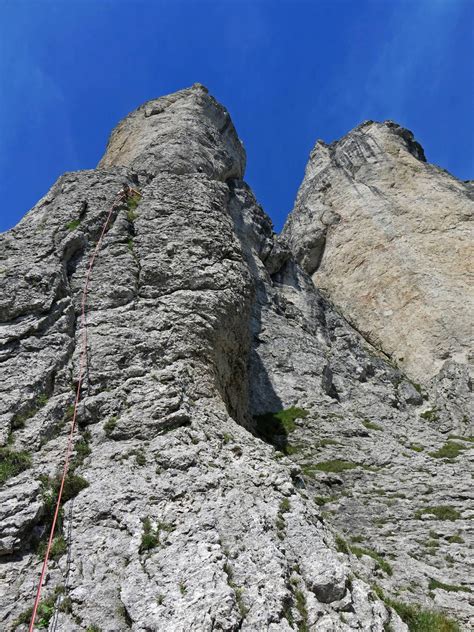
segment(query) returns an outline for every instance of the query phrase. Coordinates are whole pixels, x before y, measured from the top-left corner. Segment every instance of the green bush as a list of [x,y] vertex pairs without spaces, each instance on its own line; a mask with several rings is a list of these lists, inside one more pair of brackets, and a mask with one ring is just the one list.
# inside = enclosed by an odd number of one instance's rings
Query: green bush
[[2,486],[5,481],[17,475],[31,466],[31,457],[26,451],[17,452],[8,448],[0,448],[0,486]]

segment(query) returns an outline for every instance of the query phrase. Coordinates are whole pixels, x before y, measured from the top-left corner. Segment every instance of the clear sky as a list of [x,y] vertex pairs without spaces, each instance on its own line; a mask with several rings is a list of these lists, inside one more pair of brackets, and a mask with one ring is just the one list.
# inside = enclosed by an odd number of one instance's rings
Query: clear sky
[[195,82],[203,83],[229,110],[248,153],[247,180],[279,230],[292,205],[311,149],[318,137],[330,143],[366,119],[391,119],[411,129],[424,147],[428,160],[445,168],[461,179],[474,179],[474,0],[69,0],[0,0],[0,232],[14,225],[65,171],[93,168],[102,154],[110,131],[121,118],[144,101],[188,86]]

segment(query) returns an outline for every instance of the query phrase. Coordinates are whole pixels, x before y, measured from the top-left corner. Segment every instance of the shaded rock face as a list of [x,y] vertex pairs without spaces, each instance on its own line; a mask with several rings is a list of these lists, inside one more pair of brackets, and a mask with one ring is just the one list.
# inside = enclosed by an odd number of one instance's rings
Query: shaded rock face
[[294,208],[283,231],[298,261],[365,338],[388,355],[416,381],[425,383],[439,372],[446,361],[466,364],[470,347],[473,296],[468,287],[469,270],[472,266],[472,223],[474,200],[470,184],[461,182],[445,171],[426,162],[423,150],[410,132],[389,121],[382,124],[369,121],[361,125],[340,140],[328,145],[319,140],[312,152]]
[[[317,289],[286,241],[274,235],[270,221],[243,180],[245,153],[227,113],[199,84],[189,89],[146,103],[118,125],[97,170],[65,174],[16,228],[0,237],[0,439],[4,454],[29,454],[22,468],[10,470],[0,483],[0,619],[2,630],[25,630],[40,570],[41,543],[47,530],[55,476],[62,463],[79,364],[81,294],[87,265],[109,207],[124,181],[142,192],[138,207],[124,202],[115,211],[94,269],[88,304],[87,359],[71,478],[56,545],[43,590],[46,599],[62,588],[49,615],[42,613],[40,624],[53,630],[152,631],[408,630],[383,594],[445,611],[468,629],[472,612],[468,558],[471,487],[466,479],[471,443],[460,436],[449,460],[433,454],[443,447],[462,406],[467,403],[465,371],[460,363],[446,363],[435,384],[422,391],[361,336]],[[262,434],[258,415],[294,406],[304,409],[280,437]],[[422,159],[422,149],[403,131],[400,140]],[[433,586],[432,580],[459,588],[455,591]]]

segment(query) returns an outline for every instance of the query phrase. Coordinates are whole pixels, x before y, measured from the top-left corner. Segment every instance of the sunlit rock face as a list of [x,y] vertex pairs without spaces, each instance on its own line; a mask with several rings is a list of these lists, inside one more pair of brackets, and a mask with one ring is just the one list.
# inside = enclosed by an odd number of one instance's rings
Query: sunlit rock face
[[[117,205],[93,271],[87,310],[87,362],[67,491],[44,589],[38,626],[61,631],[295,631],[408,630],[392,599],[440,611],[469,629],[472,607],[470,603],[469,532],[471,486],[465,475],[469,467],[468,407],[464,364],[451,361],[429,385],[420,387],[365,338],[315,285],[310,275],[321,268],[327,253],[309,240],[306,254],[295,246],[296,233],[279,237],[244,180],[245,152],[226,110],[199,85],[147,103],[125,118],[114,131],[98,169],[65,174],[15,228],[0,236],[0,557],[0,628],[26,631],[37,584],[58,473],[63,463],[81,349],[81,295],[87,266],[111,204],[125,182],[142,194]],[[405,132],[397,132],[401,147],[418,163],[423,152]],[[337,208],[323,215],[330,231],[342,223]],[[449,591],[433,585],[433,580],[459,588]],[[448,432],[458,434],[446,448]]]
[[468,358],[472,329],[473,293],[468,281],[473,259],[472,238],[472,221],[474,209],[474,189],[471,183],[461,182],[442,169],[426,162],[424,152],[411,133],[392,122],[378,123],[368,121],[361,125],[340,140],[329,145],[318,141],[311,155],[295,205],[283,231],[298,261],[351,322],[370,342],[383,351],[416,381],[425,383],[439,372],[446,361],[465,364]]

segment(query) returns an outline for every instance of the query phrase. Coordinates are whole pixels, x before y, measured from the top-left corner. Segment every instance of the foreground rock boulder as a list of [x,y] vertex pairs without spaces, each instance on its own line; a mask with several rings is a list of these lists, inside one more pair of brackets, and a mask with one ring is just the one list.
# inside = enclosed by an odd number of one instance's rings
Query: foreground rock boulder
[[[72,463],[36,628],[70,631],[175,631],[407,630],[411,620],[423,620],[439,630],[468,629],[473,612],[468,553],[471,488],[465,478],[471,445],[464,420],[457,439],[448,439],[448,410],[457,415],[463,401],[448,400],[457,378],[461,398],[466,398],[464,375],[458,364],[445,368],[446,389],[423,390],[350,325],[314,285],[291,240],[279,238],[244,180],[245,153],[227,112],[198,84],[191,88],[145,104],[122,121],[112,135],[105,155],[96,170],[65,174],[15,228],[0,237],[0,355],[3,379],[0,384],[0,556],[0,620],[3,630],[27,630],[63,459],[79,367],[81,295],[86,269],[111,203],[124,183],[140,191],[117,207],[95,266],[88,300],[87,361]],[[424,556],[426,538],[437,541]]]

